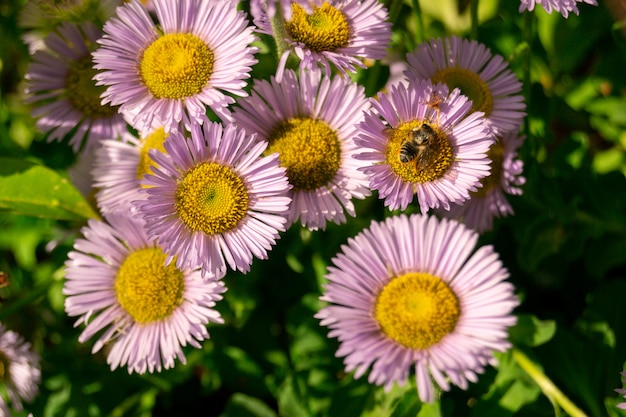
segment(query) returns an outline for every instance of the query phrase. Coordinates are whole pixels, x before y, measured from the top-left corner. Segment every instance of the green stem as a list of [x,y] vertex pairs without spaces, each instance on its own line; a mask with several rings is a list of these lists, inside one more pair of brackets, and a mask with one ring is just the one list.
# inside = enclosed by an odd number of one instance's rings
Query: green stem
[[275,15],[271,17],[270,21],[274,38],[276,44],[277,56],[277,60],[279,60],[285,51],[288,47],[288,46],[285,40],[286,30],[284,24],[284,19],[280,2],[277,2],[276,6],[276,10]]
[[418,45],[424,41],[424,29],[423,16],[419,2],[419,0],[412,0],[412,4],[413,14],[415,18],[416,24],[416,41]]
[[479,1],[477,0],[471,0],[470,3],[470,7],[471,29],[471,38],[475,40],[479,39],[478,38],[478,25],[479,21],[478,16],[478,5]]
[[389,9],[389,21],[392,22],[396,22],[397,19],[399,15],[403,2],[402,0],[392,0]]
[[534,362],[520,350],[516,349],[513,349],[512,354],[514,359],[517,363],[536,383],[547,398],[552,402],[556,402],[570,417],[587,417],[587,415],[581,410],[568,398],[559,389],[539,368]]
[[379,60],[376,60],[373,66],[368,69],[367,73],[368,75],[365,84],[365,92],[368,97],[374,96],[378,91],[377,84],[378,86],[378,81],[380,77],[381,69],[381,64]]

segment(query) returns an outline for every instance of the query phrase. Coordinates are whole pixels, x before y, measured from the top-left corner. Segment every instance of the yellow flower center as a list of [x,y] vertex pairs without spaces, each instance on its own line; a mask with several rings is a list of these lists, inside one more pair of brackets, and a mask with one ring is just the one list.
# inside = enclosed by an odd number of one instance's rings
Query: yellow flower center
[[265,154],[279,153],[280,164],[286,168],[287,177],[296,190],[302,190],[313,191],[328,184],[335,176],[341,165],[341,149],[339,139],[335,131],[330,128],[325,122],[305,117],[298,117],[284,122],[277,126],[269,136],[269,146]]
[[179,183],[176,192],[176,210],[181,221],[194,231],[200,231],[208,235],[213,235],[225,232],[234,228],[246,216],[249,202],[248,191],[242,179],[228,167],[210,162],[204,162],[190,169]]
[[120,305],[133,319],[136,323],[145,324],[166,319],[182,304],[185,285],[183,273],[175,267],[175,262],[165,265],[166,256],[160,248],[143,248],[135,251],[128,255],[120,267],[115,280],[115,291]]
[[207,85],[212,74],[214,59],[214,55],[211,49],[198,37],[192,34],[184,33],[163,35],[151,44],[143,53],[140,64],[140,73],[144,83],[154,97],[160,99],[182,99],[193,96],[201,92]]
[[462,94],[469,98],[472,102],[472,112],[479,111],[485,112],[485,118],[490,115],[493,109],[493,100],[490,89],[484,81],[475,73],[467,69],[455,67],[449,67],[438,70],[431,78],[431,82],[436,83],[442,82],[446,84],[450,89],[459,88]]
[[92,68],[93,63],[90,55],[83,58],[83,59],[73,62],[68,71],[66,78],[66,84],[65,95],[74,109],[87,117],[92,119],[97,118],[110,117],[117,113],[117,108],[107,105],[101,105],[101,94],[107,89],[103,86],[96,86],[96,82],[92,79],[98,72]]
[[167,135],[164,128],[159,128],[144,138],[142,139],[139,151],[140,152],[138,165],[136,173],[138,180],[141,180],[145,174],[152,174],[152,168],[157,166],[155,162],[149,157],[149,149],[156,149],[161,152],[165,152],[164,143],[167,137]]
[[343,13],[339,10],[325,2],[321,7],[313,6],[313,14],[307,14],[304,8],[296,3],[292,3],[292,20],[285,23],[285,28],[293,40],[304,44],[314,52],[333,51],[348,45],[350,34],[350,29],[347,21]]
[[[410,122],[402,123],[395,129],[387,129],[386,133],[389,141],[386,153],[386,159],[392,170],[404,181],[413,184],[422,184],[442,178],[453,162],[453,152],[446,133],[438,126],[425,121],[412,121]],[[428,127],[423,127],[424,123]]]
[[490,146],[487,155],[491,162],[491,171],[489,175],[481,179],[482,188],[480,188],[475,192],[470,192],[472,197],[483,198],[487,196],[493,189],[499,186],[503,171],[504,151],[504,147],[500,138],[496,142]]
[[410,349],[426,349],[437,343],[445,336],[454,330],[460,315],[460,307],[457,297],[447,284],[438,277],[425,273],[411,272],[392,279],[383,289],[376,302],[375,309],[375,317],[379,324],[383,333],[399,344]]

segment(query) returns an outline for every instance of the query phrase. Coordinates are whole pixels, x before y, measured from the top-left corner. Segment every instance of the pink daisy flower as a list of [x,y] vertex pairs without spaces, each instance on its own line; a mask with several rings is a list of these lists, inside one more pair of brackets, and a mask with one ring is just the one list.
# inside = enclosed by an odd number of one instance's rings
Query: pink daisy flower
[[449,93],[447,86],[440,84],[433,86],[428,79],[393,86],[388,95],[379,93],[376,99],[370,99],[373,110],[366,112],[364,120],[357,126],[359,133],[355,140],[358,148],[355,158],[368,162],[367,166],[360,169],[370,177],[370,188],[377,190],[380,197],[391,210],[406,208],[416,195],[422,213],[439,206],[448,211],[451,203],[461,203],[470,197],[469,191],[476,191],[480,184],[480,179],[489,174],[490,167],[487,152],[494,139],[488,124],[481,112],[470,113],[472,104],[456,89]]
[[85,328],[79,337],[81,344],[93,337],[98,337],[91,352],[96,353],[108,344],[107,361],[112,370],[127,365],[129,373],[159,372],[174,366],[176,358],[185,364],[185,357],[182,348],[188,344],[196,348],[201,348],[200,342],[210,337],[205,326],[210,322],[222,324],[223,320],[214,307],[225,290],[219,276],[214,275],[202,277],[199,270],[181,269],[172,264],[166,265],[166,256],[161,247],[149,242],[142,223],[120,212],[107,216],[108,223],[92,220],[82,230],[84,239],[77,239],[66,263],[66,280],[63,291],[66,296],[65,309],[69,316],[80,316],[75,325],[85,324]]
[[289,185],[284,168],[280,167],[277,154],[261,157],[267,145],[231,125],[225,126],[205,121],[204,126],[193,124],[189,138],[180,133],[171,132],[164,145],[166,153],[151,151],[150,156],[156,166],[152,168],[153,174],[146,174],[142,182],[145,199],[134,202],[147,223],[148,236],[158,241],[168,255],[167,263],[175,258],[177,267],[201,267],[203,272],[214,273],[225,270],[227,264],[233,269],[247,272],[254,258],[266,259],[280,232],[285,230],[286,217],[291,200],[288,196]]
[[469,382],[475,382],[487,364],[496,364],[492,353],[505,351],[511,346],[507,339],[507,328],[515,324],[516,318],[510,313],[518,303],[512,284],[503,281],[509,276],[491,245],[474,250],[479,235],[457,222],[423,215],[390,217],[383,223],[373,222],[370,227],[348,241],[329,268],[324,293],[321,300],[331,303],[316,314],[322,325],[330,328],[329,336],[338,338],[340,345],[336,355],[343,357],[347,372],[355,371],[355,377],[359,378],[370,369],[368,382],[390,389],[394,383],[404,386],[413,368],[420,399],[425,402],[435,401],[435,384],[447,392],[452,384],[466,390]]
[[201,122],[205,115],[207,106],[222,118],[228,118],[227,106],[235,101],[230,95],[245,96],[244,88],[252,65],[257,62],[253,56],[257,48],[249,46],[255,39],[244,13],[237,10],[237,3],[226,0],[211,1],[185,0],[174,2],[167,0],[154,0],[152,4],[158,25],[154,24],[145,6],[137,0],[132,1],[117,9],[116,17],[111,18],[104,26],[105,35],[98,43],[102,46],[93,54],[97,69],[101,71],[96,78],[98,84],[107,86],[102,102],[120,106],[120,111],[132,117],[131,124],[140,131],[148,131],[153,125],[153,118],[157,118],[164,124],[167,131],[174,129],[182,122],[187,126],[193,122]]
[[452,36],[442,39],[438,38],[422,44],[414,51],[407,55],[408,69],[405,74],[411,79],[429,79],[434,83],[444,82],[450,89],[459,88],[462,94],[468,97],[472,104],[472,111],[483,112],[495,134],[503,134],[507,132],[518,132],[524,118],[526,105],[521,94],[522,84],[517,78],[500,55],[493,55],[487,47],[477,42]]
[[91,52],[96,46],[96,42],[103,34],[95,25],[88,23],[78,26],[67,23],[60,26],[56,32],[52,32],[45,40],[45,47],[34,53],[26,75],[27,85],[26,91],[28,95],[26,102],[34,105],[32,114],[37,120],[37,128],[47,135],[48,141],[61,140],[70,135],[69,142],[75,152],[92,147],[102,139],[119,137],[127,128],[126,122],[115,107],[101,104],[100,96],[104,89],[96,86],[93,78],[96,72],[93,68]]
[[578,3],[584,3],[596,6],[598,5],[597,0],[521,0],[519,10],[520,13],[526,10],[533,11],[537,4],[541,6],[546,12],[550,14],[554,11],[561,13],[564,18],[568,18],[569,12],[573,12],[577,15],[579,14]]
[[[40,358],[38,354],[32,351],[30,343],[26,342],[19,333],[6,329],[4,325],[0,323],[0,383],[4,388],[13,409],[19,411],[23,410],[22,400],[29,402],[33,400],[39,391],[38,385],[41,381]],[[0,396],[0,416],[10,416],[8,404],[3,396]]]
[[[295,54],[300,61],[300,67],[310,69],[322,66],[325,70],[326,76],[330,75],[332,65],[343,73],[356,71],[356,67],[366,68],[361,59],[383,59],[391,41],[391,23],[387,22],[388,12],[378,0],[296,0],[292,1],[280,0],[258,0],[251,2],[251,11],[259,32],[271,35],[284,40],[284,44],[279,45],[280,60],[276,77],[280,82],[289,54]],[[284,32],[278,34],[273,32],[275,27],[284,28]],[[272,20],[280,20],[279,24],[273,27]]]
[[322,74],[320,70],[301,70],[299,79],[294,71],[287,70],[281,82],[273,78],[270,82],[256,80],[251,96],[240,100],[233,112],[234,121],[250,134],[256,134],[258,139],[269,143],[266,153],[277,152],[282,166],[286,168],[287,176],[292,187],[290,194],[292,201],[288,220],[290,224],[300,221],[303,226],[313,230],[319,228],[324,229],[328,220],[339,224],[346,221],[345,212],[354,217],[353,198],[364,199],[369,193],[367,177],[357,169],[365,164],[351,157],[358,151],[353,139],[357,132],[355,127],[363,118],[363,111],[369,108],[369,103],[365,96],[363,88],[341,76],[330,78]]
[[494,217],[502,217],[513,214],[513,210],[505,195],[522,195],[521,187],[525,182],[525,178],[521,176],[523,169],[523,161],[517,159],[517,150],[526,138],[515,133],[507,133],[501,137],[491,146],[487,155],[492,162],[491,174],[481,180],[482,186],[475,192],[470,192],[471,198],[461,205],[453,204],[448,211],[438,210],[438,214],[445,217],[457,219],[469,227],[479,232],[483,232],[492,229]]
[[144,175],[151,172],[155,165],[149,156],[149,149],[156,149],[165,152],[164,143],[168,135],[163,128],[158,128],[139,139],[129,133],[125,137],[125,141],[113,140],[104,140],[96,152],[95,160],[91,174],[94,179],[94,186],[99,189],[96,198],[99,207],[102,213],[107,213],[117,210],[129,210],[132,206],[132,201],[144,198],[144,194],[140,192],[141,187],[140,182]]

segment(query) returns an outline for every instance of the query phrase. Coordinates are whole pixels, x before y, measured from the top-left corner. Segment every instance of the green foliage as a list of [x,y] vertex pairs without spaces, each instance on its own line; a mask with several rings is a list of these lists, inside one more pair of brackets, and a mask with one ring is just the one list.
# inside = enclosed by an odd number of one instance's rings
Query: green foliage
[[43,166],[27,161],[8,158],[0,158],[0,209],[5,210],[12,214],[51,218],[61,220],[77,220],[89,218],[99,218],[99,216],[70,181],[53,171]]
[[[419,416],[525,417],[562,416],[567,413],[510,351],[496,356],[498,361],[465,390],[454,387],[432,404],[421,404],[413,376],[404,387],[393,386],[389,392],[345,371],[342,359],[335,356],[338,344],[313,315],[324,305],[319,299],[328,265],[344,243],[374,221],[391,215],[375,195],[356,203],[357,216],[344,224],[313,232],[295,226],[283,234],[267,260],[255,262],[249,274],[229,273],[224,280],[228,290],[217,307],[226,323],[207,327],[212,337],[199,348],[185,347],[186,363],[153,375],[129,375],[125,369],[110,370],[104,353],[91,354],[93,340],[82,344],[77,340],[82,328],[65,315],[63,289],[64,263],[84,221],[100,216],[69,180],[66,171],[75,158],[66,142],[49,144],[36,129],[24,99],[22,82],[29,59],[16,19],[24,1],[16,0],[0,4],[0,270],[9,276],[9,285],[1,290],[0,322],[21,333],[43,357],[40,395],[26,407],[37,417],[97,417],[197,415],[228,417],[336,417]],[[626,358],[626,168],[626,40],[619,24],[625,18],[612,15],[605,4],[595,7],[582,4],[580,15],[546,14],[538,5],[534,13],[518,13],[519,2],[480,0],[478,40],[505,58],[524,84],[528,117],[522,132],[528,137],[520,151],[526,182],[521,196],[509,196],[516,215],[496,220],[494,230],[481,236],[481,243],[495,245],[522,302],[516,311],[517,324],[510,329],[510,343],[587,416],[626,416],[616,405],[623,400],[616,392]],[[468,8],[459,15],[457,1],[421,2],[424,39],[455,33],[468,38],[471,28]],[[385,2],[395,17],[391,60],[399,60],[419,43],[419,28],[411,1]],[[386,59],[358,72],[354,77],[370,96],[384,88],[392,71]],[[253,68],[252,77],[267,79],[275,72],[272,38],[260,37],[259,64]]]

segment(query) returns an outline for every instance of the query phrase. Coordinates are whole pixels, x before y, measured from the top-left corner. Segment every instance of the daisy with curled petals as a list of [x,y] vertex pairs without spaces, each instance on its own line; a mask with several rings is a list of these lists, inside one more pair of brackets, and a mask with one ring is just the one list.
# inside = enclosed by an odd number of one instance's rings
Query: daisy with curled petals
[[287,70],[280,83],[273,78],[271,82],[256,81],[250,96],[239,101],[233,112],[234,121],[249,133],[256,133],[258,139],[269,142],[267,153],[277,152],[282,166],[286,168],[287,176],[292,187],[291,194],[292,201],[288,224],[300,221],[302,225],[311,229],[324,229],[327,221],[339,223],[346,221],[344,211],[354,217],[355,211],[352,198],[362,199],[370,193],[366,176],[357,170],[363,163],[351,157],[357,151],[353,139],[356,134],[355,125],[363,119],[363,111],[370,108],[362,87],[341,76],[327,77],[319,70],[301,70],[299,78],[294,71]]
[[186,363],[182,347],[188,344],[197,348],[201,347],[199,342],[210,337],[205,326],[209,323],[223,323],[221,316],[214,308],[216,302],[221,299],[225,288],[220,280],[222,276],[201,276],[200,270],[180,269],[173,264],[166,265],[166,256],[161,247],[149,242],[142,221],[121,213],[115,213],[107,217],[108,223],[92,220],[82,230],[84,238],[77,239],[66,263],[66,279],[63,292],[66,296],[65,309],[69,316],[80,316],[75,325],[86,324],[85,328],[79,337],[81,344],[96,335],[97,340],[92,350],[93,354],[99,351],[107,344],[111,344],[107,354],[107,362],[113,370],[127,365],[129,373],[150,373],[173,367],[176,359]]
[[107,213],[117,210],[126,210],[132,207],[131,202],[141,198],[145,195],[140,192],[140,181],[146,173],[150,173],[155,165],[149,156],[149,150],[153,148],[165,153],[164,142],[168,136],[163,127],[155,129],[140,139],[127,132],[125,141],[113,140],[104,140],[96,151],[95,161],[92,171],[92,176],[94,180],[94,187],[100,189],[96,195],[96,200],[102,213]]
[[101,139],[119,137],[127,128],[126,122],[115,107],[101,104],[100,96],[105,88],[97,87],[93,78],[96,72],[93,68],[91,53],[102,33],[94,24],[86,23],[80,26],[67,23],[58,27],[57,31],[49,34],[45,40],[46,47],[35,52],[26,74],[27,84],[26,92],[28,96],[26,102],[34,105],[31,113],[37,120],[37,128],[47,135],[49,141],[60,140],[71,134],[69,143],[76,153],[82,148],[87,149],[98,143]]
[[451,203],[461,203],[470,197],[469,192],[474,191],[480,186],[480,179],[489,174],[490,167],[487,152],[494,138],[482,112],[470,113],[472,105],[456,88],[450,94],[446,85],[440,84],[433,86],[428,79],[392,86],[388,95],[379,93],[377,99],[370,99],[373,109],[365,114],[364,120],[357,126],[359,133],[355,140],[359,150],[354,157],[369,163],[360,169],[370,177],[370,188],[378,190],[379,196],[390,209],[406,209],[416,195],[422,213],[439,206],[448,211]]
[[187,126],[193,122],[201,122],[209,106],[219,117],[228,118],[227,106],[235,101],[228,95],[245,96],[244,89],[251,67],[256,61],[253,56],[257,48],[249,46],[255,39],[244,13],[237,10],[237,3],[229,0],[204,1],[200,0],[154,0],[152,4],[158,24],[154,24],[146,7],[138,0],[133,0],[117,9],[116,15],[104,25],[105,36],[98,43],[102,46],[93,54],[97,69],[101,71],[96,78],[98,84],[107,86],[102,102],[120,106],[120,111],[132,118],[131,125],[141,131],[148,131],[153,124],[153,118],[159,118],[165,125],[167,131],[176,128],[180,122]]
[[[276,77],[280,81],[288,58],[293,52],[300,61],[300,67],[310,69],[320,65],[325,69],[326,75],[330,75],[331,65],[343,73],[356,71],[356,67],[366,68],[361,59],[383,59],[391,41],[391,23],[387,22],[388,14],[380,1],[374,0],[257,0],[251,2],[251,11],[259,31],[276,37],[279,49],[280,59]],[[278,33],[273,32],[275,28],[285,28]]]
[[445,83],[451,90],[457,88],[472,101],[472,111],[482,111],[496,134],[503,134],[507,132],[518,132],[524,118],[526,105],[521,94],[522,84],[517,78],[500,55],[493,55],[486,46],[477,42],[452,36],[444,39],[438,38],[422,44],[413,52],[407,55],[408,69],[406,73],[409,79],[429,79],[434,83]]
[[279,166],[278,154],[262,157],[267,145],[230,124],[223,128],[221,124],[205,121],[203,125],[193,124],[190,139],[178,132],[171,132],[164,144],[166,154],[152,149],[150,156],[154,162],[153,173],[145,175],[141,182],[146,198],[134,202],[147,224],[147,230],[151,239],[156,239],[168,255],[168,262],[175,258],[177,267],[201,267],[204,273],[214,274],[224,270],[227,264],[232,268],[247,273],[254,257],[265,259],[285,225],[290,201],[287,193],[290,187],[284,169]]
[[484,246],[473,252],[479,235],[455,221],[420,215],[399,215],[380,223],[376,222],[347,243],[328,269],[327,283],[321,300],[331,303],[316,314],[322,325],[330,328],[329,337],[337,337],[340,343],[337,356],[343,356],[347,373],[355,369],[355,377],[360,377],[371,367],[368,382],[390,389],[394,383],[403,386],[414,368],[420,400],[426,402],[435,401],[435,384],[447,392],[452,384],[464,389],[482,373],[486,365],[496,363],[493,353],[506,351],[511,346],[507,339],[507,328],[515,324],[516,318],[510,313],[518,303],[512,284],[504,281],[509,275],[491,246]]
[[[13,409],[19,411],[23,410],[22,401],[32,401],[39,391],[38,386],[41,380],[40,362],[40,358],[38,354],[32,351],[30,343],[26,342],[19,333],[6,329],[4,325],[0,323],[0,383],[4,388]],[[10,416],[9,408],[5,398],[0,395],[0,416]]]
[[584,3],[596,6],[598,5],[597,0],[521,0],[519,11],[520,13],[526,10],[533,11],[536,4],[539,4],[546,12],[550,14],[554,11],[561,13],[564,18],[568,18],[569,12],[573,12],[577,15],[579,14],[578,3]]
[[502,217],[513,214],[513,210],[505,195],[522,195],[521,187],[525,182],[525,178],[521,176],[523,169],[523,161],[517,159],[517,150],[526,138],[515,133],[508,133],[500,137],[490,148],[488,154],[492,167],[490,175],[481,179],[482,188],[470,193],[471,198],[461,205],[453,204],[449,211],[438,210],[438,214],[445,217],[458,219],[467,226],[479,232],[483,232],[492,229],[494,217]]

